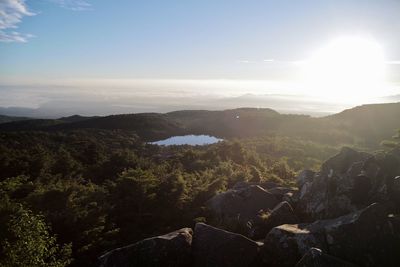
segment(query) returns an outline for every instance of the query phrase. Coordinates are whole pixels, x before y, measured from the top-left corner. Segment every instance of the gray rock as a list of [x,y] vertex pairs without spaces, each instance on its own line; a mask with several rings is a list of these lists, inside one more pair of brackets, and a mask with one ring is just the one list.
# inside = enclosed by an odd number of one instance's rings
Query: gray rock
[[263,261],[271,266],[294,266],[307,251],[313,247],[321,249],[323,251],[329,251],[329,255],[333,256],[358,265],[367,267],[378,266],[398,266],[400,259],[400,221],[396,216],[389,216],[385,205],[373,204],[363,209],[350,214],[333,219],[317,221],[311,224],[282,225],[272,229],[265,238],[263,250]]
[[359,152],[352,149],[348,147],[343,147],[339,153],[332,157],[322,164],[321,168],[321,172],[326,175],[338,175],[346,173],[353,164],[354,163],[363,161],[372,156],[367,153],[363,152]]
[[295,267],[356,267],[355,265],[324,253],[319,249],[317,248],[311,248],[301,259],[296,265]]
[[349,148],[343,148],[340,153],[329,159],[323,164],[319,173],[316,173],[311,179],[312,173],[308,172],[301,173],[298,178],[299,190],[299,198],[296,209],[302,219],[306,220],[327,219],[338,217],[355,211],[370,204],[369,199],[369,192],[371,188],[370,179],[364,175],[360,175],[363,167],[363,161],[372,156],[362,152],[358,152]]
[[216,195],[206,203],[207,206],[221,222],[233,220],[244,226],[251,220],[255,218],[260,210],[268,211],[271,210],[279,203],[275,196],[261,187],[256,185],[250,185],[250,186],[235,190],[232,189]]
[[201,223],[197,223],[195,227],[192,250],[193,256],[193,266],[202,267],[239,267],[254,266],[257,262],[261,244],[251,240],[241,235],[220,229]]
[[298,191],[298,190],[294,188],[284,187],[274,187],[269,189],[268,188],[268,193],[269,192],[275,196],[279,201],[282,201],[285,195],[289,193],[291,193],[293,194]]
[[304,170],[300,172],[296,179],[297,181],[297,185],[300,189],[305,183],[309,182],[312,182],[314,178],[315,174],[316,173],[310,170]]
[[345,260],[353,262],[361,266],[397,266],[400,261],[400,236],[398,232],[399,229],[390,220],[385,206],[377,204],[373,204],[368,207],[354,213],[331,220],[320,222],[321,226],[323,227],[326,238],[329,254]]
[[266,218],[259,216],[257,218],[253,223],[249,234],[250,238],[257,240],[260,239],[264,239],[270,230],[274,227],[285,224],[293,224],[299,221],[297,217],[294,213],[293,209],[288,202],[285,201],[278,204],[271,212]]
[[269,232],[264,241],[264,245],[262,251],[263,262],[270,267],[293,267],[311,247],[326,248],[324,233],[316,229],[310,228],[310,225],[304,224],[284,224],[286,225],[281,225],[274,228]]
[[299,195],[300,195],[298,190],[294,192],[289,192],[284,195],[282,199],[282,201],[286,201],[287,202],[293,207],[297,206],[299,199]]
[[99,258],[99,267],[134,267],[138,266],[145,267],[177,267],[190,266],[191,262],[192,229],[188,228],[184,228],[165,235],[145,239],[134,244],[124,247],[115,249],[105,254]]
[[396,213],[400,213],[400,176],[396,176],[393,182],[392,197],[392,199],[396,207]]

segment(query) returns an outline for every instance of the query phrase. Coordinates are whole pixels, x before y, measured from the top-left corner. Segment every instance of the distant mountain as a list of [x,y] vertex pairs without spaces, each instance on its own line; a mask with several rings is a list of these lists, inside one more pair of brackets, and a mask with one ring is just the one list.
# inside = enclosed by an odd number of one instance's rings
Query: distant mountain
[[35,110],[37,110],[32,108],[14,107],[0,107],[0,115],[9,116],[28,117],[35,117]]
[[389,104],[372,104],[360,106],[332,115],[320,118],[316,118],[306,115],[299,115],[281,114],[271,109],[242,108],[220,111],[194,110],[186,110],[167,113],[145,113],[114,115],[102,117],[84,117],[76,115],[55,120],[33,120],[4,123],[0,125],[0,131],[42,130],[47,131],[82,129],[90,128],[95,129],[116,129],[133,131],[145,141],[151,141],[176,135],[193,134],[207,134],[225,138],[235,138],[252,137],[273,134],[300,138],[331,144],[343,143],[358,144],[370,147],[377,147],[382,140],[391,137],[400,126],[400,103],[391,103]]
[[53,126],[55,125],[64,123],[63,121],[50,119],[30,119],[28,120],[18,121],[14,121],[6,123],[0,124],[0,131],[27,131],[44,130],[42,131],[48,130]]
[[59,120],[65,122],[78,122],[83,121],[94,118],[98,118],[98,116],[89,116],[91,117],[87,116],[74,115],[67,117],[62,117],[57,120]]
[[354,135],[363,137],[365,140],[373,142],[384,139],[389,138],[394,135],[397,129],[400,128],[400,103],[389,103],[387,104],[371,104],[359,106],[351,109],[348,109],[337,114],[326,117],[326,119],[334,123],[336,128],[340,128]]
[[20,117],[10,116],[0,115],[0,123],[4,123],[16,121],[27,120],[29,120],[33,118],[24,117]]

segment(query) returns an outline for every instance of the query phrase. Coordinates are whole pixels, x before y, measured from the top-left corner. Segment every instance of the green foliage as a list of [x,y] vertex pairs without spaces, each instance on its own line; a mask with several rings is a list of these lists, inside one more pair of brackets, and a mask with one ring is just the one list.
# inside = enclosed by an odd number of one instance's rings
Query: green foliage
[[[130,132],[111,130],[93,130],[50,131],[46,132],[35,131],[25,132],[0,132],[0,181],[2,197],[12,203],[17,203],[24,210],[13,217],[0,213],[0,220],[13,224],[20,224],[18,231],[26,230],[21,237],[31,236],[31,244],[37,241],[38,249],[46,248],[47,254],[41,250],[35,254],[49,264],[52,258],[61,264],[68,264],[61,254],[70,248],[62,244],[71,244],[71,256],[74,260],[69,266],[92,266],[95,259],[105,251],[131,243],[144,238],[192,225],[196,221],[208,221],[212,219],[205,208],[205,202],[217,193],[228,189],[238,182],[257,182],[274,181],[284,185],[292,185],[297,171],[303,168],[317,168],[321,162],[336,151],[334,147],[294,138],[272,136],[226,141],[207,146],[170,146],[164,147],[147,144]],[[12,242],[3,235],[0,241],[7,242],[7,255],[18,255],[22,253],[17,244],[23,240]],[[33,236],[33,228],[23,226],[30,220],[36,222],[30,226],[40,228]],[[46,225],[51,225],[51,235]],[[232,221],[233,226],[239,223]]]
[[42,217],[34,214],[29,210],[25,209],[21,204],[15,203],[3,196],[1,200],[0,213],[0,220],[2,227],[0,231],[0,240],[1,247],[0,262],[0,266],[19,266],[23,267],[28,266],[38,266],[58,267],[67,266],[71,261],[71,245],[65,245],[61,246],[57,244],[55,236],[50,235],[50,229],[45,223]]

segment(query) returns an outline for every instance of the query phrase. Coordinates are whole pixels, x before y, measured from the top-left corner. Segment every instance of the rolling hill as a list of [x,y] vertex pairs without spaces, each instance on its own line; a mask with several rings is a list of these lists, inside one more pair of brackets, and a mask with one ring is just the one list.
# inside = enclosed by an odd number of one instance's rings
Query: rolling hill
[[56,131],[83,129],[104,129],[111,130],[115,129],[133,131],[141,138],[146,141],[151,141],[176,135],[193,134],[207,134],[225,138],[236,138],[255,137],[265,135],[280,135],[292,137],[299,137],[308,140],[331,144],[347,143],[370,147],[377,147],[382,140],[391,137],[400,126],[400,103],[392,103],[388,104],[371,104],[355,107],[336,114],[320,118],[315,118],[307,115],[281,114],[271,109],[242,108],[222,111],[192,110],[177,111],[168,113],[144,113],[115,115],[100,117],[85,117],[75,116],[53,120],[35,120],[17,121],[0,124],[0,131],[27,131],[31,130]]

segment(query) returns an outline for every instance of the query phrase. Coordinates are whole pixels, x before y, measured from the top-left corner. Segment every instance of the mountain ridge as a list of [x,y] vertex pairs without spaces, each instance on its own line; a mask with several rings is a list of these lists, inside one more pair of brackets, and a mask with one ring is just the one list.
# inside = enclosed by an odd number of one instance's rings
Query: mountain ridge
[[319,118],[298,114],[282,114],[272,109],[266,108],[241,108],[218,111],[200,110],[183,110],[164,113],[138,113],[91,117],[86,117],[77,115],[58,119],[39,119],[11,122],[0,124],[0,131],[27,131],[31,130],[52,131],[80,129],[90,128],[95,129],[122,130],[133,131],[145,141],[151,141],[176,135],[195,134],[208,134],[223,138],[240,138],[276,134],[288,136],[296,136],[311,140],[346,143],[355,142],[359,139],[368,146],[378,146],[380,141],[386,138],[390,138],[400,125],[397,119],[400,115],[400,103],[387,103],[383,104],[368,104],[354,107],[335,114]]

